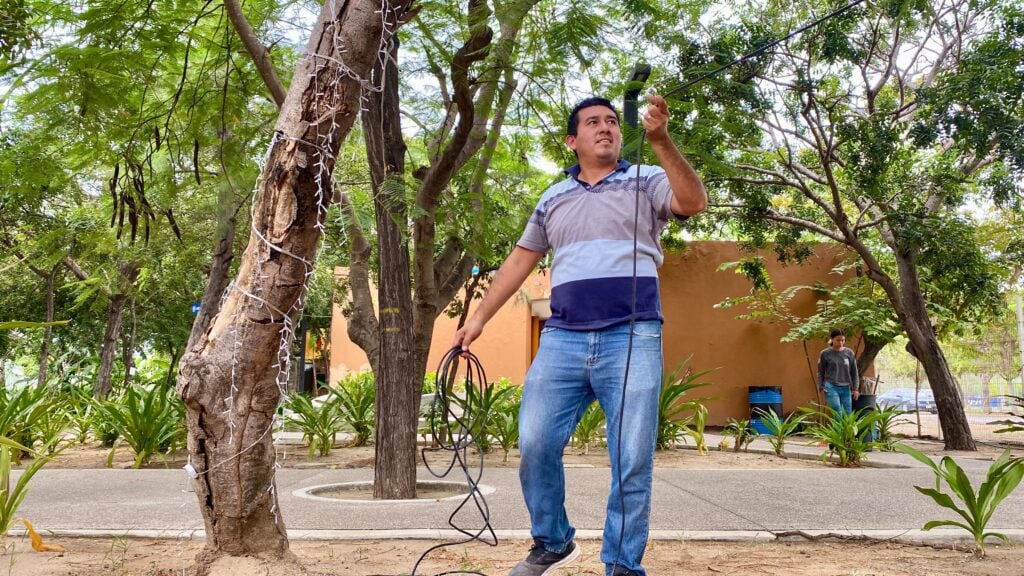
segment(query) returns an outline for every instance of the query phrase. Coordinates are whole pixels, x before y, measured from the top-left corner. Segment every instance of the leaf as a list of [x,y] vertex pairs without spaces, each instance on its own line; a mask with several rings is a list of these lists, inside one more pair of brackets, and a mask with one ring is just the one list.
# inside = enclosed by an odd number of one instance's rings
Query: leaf
[[33,525],[25,518],[18,518],[25,526],[31,541],[33,549],[38,552],[65,552],[65,548],[59,545],[53,545],[44,543],[42,538],[34,529]]

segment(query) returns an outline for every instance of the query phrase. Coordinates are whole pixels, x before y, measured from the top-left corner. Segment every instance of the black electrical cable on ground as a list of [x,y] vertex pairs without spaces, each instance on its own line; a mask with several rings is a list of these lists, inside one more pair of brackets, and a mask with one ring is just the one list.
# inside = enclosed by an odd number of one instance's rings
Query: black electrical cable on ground
[[[413,568],[411,576],[416,576],[419,565],[429,554],[440,548],[478,541],[491,546],[498,546],[497,538],[491,525],[489,507],[479,487],[484,467],[484,452],[478,449],[479,459],[472,469],[469,462],[469,450],[478,440],[475,434],[480,433],[486,424],[488,415],[483,408],[480,394],[475,395],[469,390],[481,390],[488,385],[483,367],[475,355],[456,346],[449,350],[440,361],[436,374],[436,387],[435,396],[430,408],[430,425],[432,446],[423,448],[421,454],[424,465],[431,474],[438,478],[446,477],[457,468],[463,474],[469,490],[465,498],[449,516],[448,523],[452,528],[466,536],[464,540],[443,543],[430,547],[419,558]],[[476,532],[462,528],[455,523],[455,517],[471,502],[475,505],[484,523]],[[437,472],[428,460],[428,453],[450,452],[450,459],[443,471]],[[453,390],[458,377],[460,359],[465,359],[465,371],[460,382],[464,385],[465,395],[460,397]],[[458,574],[486,575],[480,572],[465,570],[456,570],[439,573],[434,576]],[[453,403],[462,408],[461,414],[453,410]]]

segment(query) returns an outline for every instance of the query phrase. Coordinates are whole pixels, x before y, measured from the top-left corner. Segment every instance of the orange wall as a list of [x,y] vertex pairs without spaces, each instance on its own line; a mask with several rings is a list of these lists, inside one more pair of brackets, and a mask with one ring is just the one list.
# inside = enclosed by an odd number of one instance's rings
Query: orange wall
[[[817,399],[810,370],[816,368],[817,355],[826,342],[808,342],[811,368],[801,343],[779,343],[788,328],[777,324],[734,319],[745,311],[739,307],[725,310],[713,307],[726,298],[748,295],[752,286],[748,280],[732,271],[718,271],[719,265],[748,256],[733,242],[693,242],[682,254],[667,254],[660,273],[662,305],[665,317],[664,336],[665,367],[667,372],[692,354],[691,367],[695,370],[715,369],[703,379],[713,384],[693,392],[698,395],[722,398],[708,403],[710,425],[723,425],[728,418],[748,417],[747,386],[782,386],[785,413]],[[503,376],[518,384],[523,382],[530,362],[531,330],[531,309],[527,298],[547,298],[550,292],[547,274],[533,273],[521,290],[497,313],[473,347],[492,382]],[[843,279],[830,271],[844,258],[840,247],[822,244],[804,265],[781,266],[770,253],[762,254],[777,291],[796,284],[811,284],[820,281],[832,287]],[[346,338],[345,320],[336,304],[332,326],[331,379],[332,383],[351,371],[370,369],[364,353]],[[442,355],[449,349],[458,322],[443,315],[436,322],[428,370],[434,371]],[[804,290],[791,304],[795,313],[805,316],[814,313],[814,295]]]

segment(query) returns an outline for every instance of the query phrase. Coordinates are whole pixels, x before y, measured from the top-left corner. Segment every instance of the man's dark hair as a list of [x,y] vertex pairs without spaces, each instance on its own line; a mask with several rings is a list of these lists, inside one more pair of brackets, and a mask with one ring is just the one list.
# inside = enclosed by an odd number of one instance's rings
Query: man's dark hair
[[577,134],[578,122],[578,114],[580,110],[594,106],[603,106],[615,113],[617,121],[619,118],[619,113],[611,102],[605,98],[597,97],[589,97],[579,102],[572,110],[568,119],[568,126],[567,135],[575,136]]

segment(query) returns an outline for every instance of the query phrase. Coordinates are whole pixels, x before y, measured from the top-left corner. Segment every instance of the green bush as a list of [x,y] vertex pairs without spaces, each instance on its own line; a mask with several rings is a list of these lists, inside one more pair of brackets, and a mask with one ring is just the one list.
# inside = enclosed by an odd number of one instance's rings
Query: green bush
[[27,494],[30,481],[33,477],[53,456],[56,451],[50,450],[51,446],[56,444],[56,440],[51,438],[44,446],[46,453],[50,451],[51,455],[37,454],[23,469],[15,485],[11,487],[12,456],[25,452],[32,453],[27,447],[16,443],[6,438],[0,438],[0,537],[6,538],[7,533],[14,521],[19,507]]
[[375,426],[375,404],[376,394],[374,377],[372,372],[364,372],[355,375],[351,375],[339,381],[336,386],[331,389],[331,397],[329,401],[334,407],[342,423],[355,434],[351,446],[363,446],[372,438]]
[[601,428],[605,423],[605,415],[598,402],[594,401],[588,407],[584,413],[573,434],[572,438],[574,446],[582,447],[584,456],[589,453],[589,447],[599,439]]
[[519,437],[519,403],[511,402],[500,407],[490,420],[489,432],[491,436],[503,450],[503,462],[507,462],[510,450],[518,445]]
[[725,435],[734,437],[734,452],[738,452],[741,448],[746,451],[750,444],[758,435],[757,430],[753,428],[751,421],[747,419],[736,420],[729,417],[724,431]]
[[[152,457],[172,450],[184,444],[186,433],[184,407],[174,390],[157,383],[144,386],[128,386],[121,397],[96,402],[96,410],[103,414],[104,424],[117,433],[119,439],[128,445],[135,455],[134,468],[139,468],[149,462]],[[108,466],[111,466],[120,441],[115,441],[108,457]]]
[[897,426],[904,423],[910,423],[910,420],[904,417],[908,412],[897,407],[887,405],[878,407],[874,410],[877,416],[877,422],[876,427],[878,434],[876,438],[876,443],[883,451],[893,451],[897,441],[894,431]]
[[803,413],[815,417],[805,431],[805,435],[828,444],[830,450],[823,453],[820,459],[824,462],[834,453],[839,459],[838,465],[842,467],[859,466],[864,454],[878,444],[872,440],[873,430],[879,418],[879,411],[859,410],[848,413],[838,413],[829,407],[802,408]]
[[341,416],[333,402],[325,402],[318,407],[312,401],[309,397],[303,394],[297,394],[288,398],[285,402],[285,407],[291,412],[283,418],[285,423],[293,425],[302,430],[304,442],[309,446],[309,457],[313,458],[315,453],[325,457],[336,442],[336,435],[341,428],[342,422]]
[[479,450],[484,453],[488,453],[492,445],[491,421],[501,409],[512,401],[506,398],[513,394],[518,387],[512,385],[506,380],[502,380],[490,385],[476,386],[465,386],[465,396],[453,395],[451,400],[462,409],[463,414],[461,418],[464,426],[467,428]]
[[[952,458],[945,456],[938,465],[928,457],[907,445],[897,444],[896,449],[909,455],[931,468],[936,476],[935,489],[915,486],[918,491],[930,497],[940,506],[952,510],[964,519],[966,523],[949,520],[928,521],[923,529],[927,531],[940,526],[953,526],[965,529],[974,537],[976,544],[975,554],[985,556],[984,542],[987,537],[995,537],[1011,543],[1005,535],[995,532],[986,532],[986,526],[1000,503],[1015,490],[1024,476],[1024,459],[1016,458],[1011,459],[1009,448],[989,467],[986,477],[976,493],[964,470]],[[951,496],[941,491],[941,485],[943,481],[964,506],[958,506]]]
[[657,449],[665,449],[674,445],[689,433],[696,439],[701,438],[698,442],[698,450],[703,442],[703,422],[699,427],[699,435],[696,427],[690,425],[695,423],[695,414],[704,412],[703,417],[697,417],[706,422],[706,409],[702,403],[709,398],[702,398],[686,401],[681,400],[690,390],[710,384],[697,381],[711,371],[707,370],[694,373],[688,368],[683,371],[690,358],[687,358],[670,373],[665,376],[659,398],[657,439],[656,443]]
[[784,446],[787,439],[796,434],[803,424],[807,417],[806,415],[792,414],[783,420],[772,410],[758,410],[761,421],[769,431],[765,437],[771,445],[776,455],[785,457],[784,450]]

